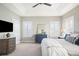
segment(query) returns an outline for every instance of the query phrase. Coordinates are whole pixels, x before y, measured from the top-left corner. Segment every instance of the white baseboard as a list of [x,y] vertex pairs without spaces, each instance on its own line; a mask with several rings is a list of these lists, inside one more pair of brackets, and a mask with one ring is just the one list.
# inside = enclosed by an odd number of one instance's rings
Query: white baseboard
[[21,43],[35,43],[35,41],[21,41]]

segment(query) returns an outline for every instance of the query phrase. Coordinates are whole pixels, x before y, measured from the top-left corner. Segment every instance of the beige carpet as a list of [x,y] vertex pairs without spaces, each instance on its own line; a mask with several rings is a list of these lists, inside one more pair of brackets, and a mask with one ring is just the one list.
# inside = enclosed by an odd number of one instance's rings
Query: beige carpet
[[34,43],[23,43],[16,45],[16,50],[7,56],[41,56],[42,55],[41,52],[41,48],[40,44]]

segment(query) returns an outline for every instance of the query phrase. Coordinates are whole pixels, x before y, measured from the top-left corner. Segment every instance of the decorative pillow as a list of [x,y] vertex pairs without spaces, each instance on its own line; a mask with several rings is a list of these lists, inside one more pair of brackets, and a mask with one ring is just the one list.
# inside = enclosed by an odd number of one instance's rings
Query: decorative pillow
[[70,35],[71,34],[66,34],[64,38],[65,40],[71,43],[74,43],[75,37]]
[[79,36],[78,34],[75,38],[74,43],[73,41],[74,45],[77,40],[78,40]]
[[79,45],[79,37],[75,42],[76,45]]
[[64,39],[67,40],[67,38],[71,35],[69,34],[65,34],[65,35]]
[[73,43],[74,44],[76,40],[77,40],[79,36],[78,37],[79,33],[74,33],[70,34],[70,36],[68,42]]
[[71,37],[71,35],[68,40],[68,42],[73,43],[74,43],[75,37]]

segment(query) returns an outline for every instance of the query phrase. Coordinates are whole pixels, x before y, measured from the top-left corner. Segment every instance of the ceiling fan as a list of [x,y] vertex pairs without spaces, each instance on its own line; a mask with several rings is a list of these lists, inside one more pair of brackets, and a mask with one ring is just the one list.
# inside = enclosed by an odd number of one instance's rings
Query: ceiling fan
[[39,5],[43,4],[48,6],[52,6],[52,4],[48,3],[39,3],[35,4],[33,7],[32,5],[33,8]]

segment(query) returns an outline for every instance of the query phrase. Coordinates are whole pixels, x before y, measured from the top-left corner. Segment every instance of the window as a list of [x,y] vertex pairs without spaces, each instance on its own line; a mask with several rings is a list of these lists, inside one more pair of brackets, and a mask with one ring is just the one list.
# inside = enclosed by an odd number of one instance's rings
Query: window
[[32,21],[23,21],[23,29],[22,27],[23,31],[23,37],[32,37],[33,33],[32,26]]
[[50,37],[55,37],[60,35],[60,22],[58,21],[52,21],[54,22],[50,22]]
[[72,17],[69,17],[65,19],[64,20],[64,26],[63,24],[64,28],[64,32],[68,33],[73,32],[74,32],[74,16],[70,16]]

